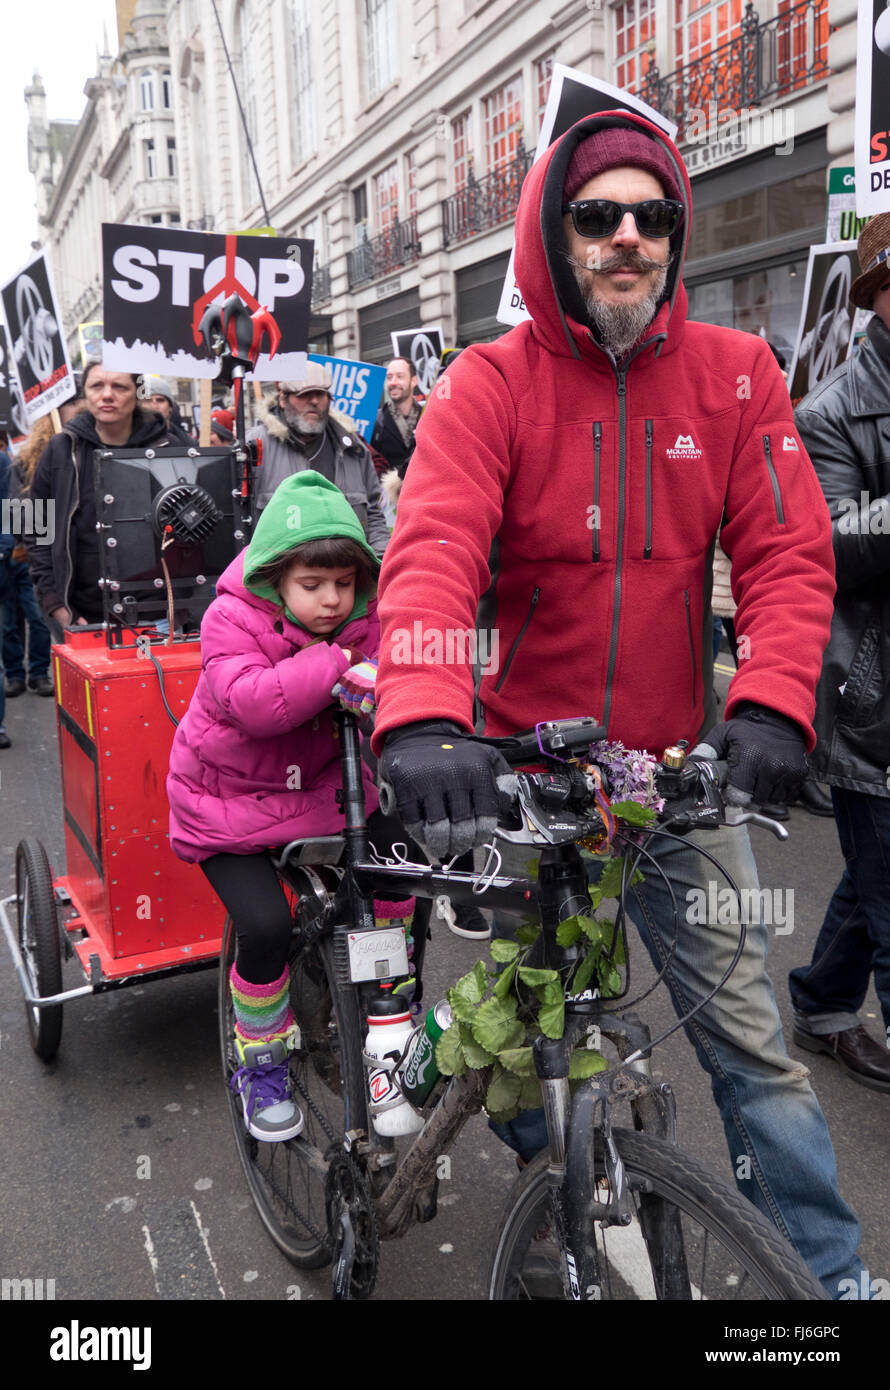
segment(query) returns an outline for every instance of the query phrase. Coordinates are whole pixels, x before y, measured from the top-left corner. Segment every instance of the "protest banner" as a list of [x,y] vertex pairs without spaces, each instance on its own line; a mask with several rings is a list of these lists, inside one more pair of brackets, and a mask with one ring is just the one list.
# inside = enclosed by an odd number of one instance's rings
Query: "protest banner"
[[332,373],[332,406],[350,418],[365,440],[370,443],[385,381],[386,372],[384,367],[354,360],[309,353],[309,360],[329,367]]
[[890,13],[885,0],[858,0],[855,121],[854,140],[856,211],[861,218],[890,210]]
[[76,387],[53,291],[49,267],[45,254],[41,252],[17,273],[0,291],[6,325],[11,346],[10,368],[14,365],[17,373],[26,430],[30,430],[36,421],[75,395]]
[[806,395],[847,357],[871,316],[867,311],[856,310],[852,316],[849,295],[852,283],[859,273],[856,242],[820,244],[810,248],[801,315],[794,354],[787,378],[790,395],[794,404]]
[[[677,135],[677,126],[638,98],[606,82],[559,63],[555,63],[535,154],[535,161],[557,139],[584,117],[604,111],[624,109],[639,114],[663,130],[673,140]],[[514,276],[514,257],[512,251],[496,316],[499,322],[514,326],[530,318]]]
[[297,238],[191,232],[174,227],[103,224],[104,325],[103,362],[108,369],[189,378],[214,378],[219,361],[208,353],[200,332],[201,319],[210,304],[222,304],[231,294],[238,294],[252,313],[263,307],[275,321],[282,337],[277,353],[260,352],[255,370],[247,375],[258,380],[297,379],[305,373],[312,278],[313,242]]
[[78,332],[81,355],[81,368],[85,366],[88,361],[101,360],[104,331],[103,321],[99,319],[78,324]]
[[414,364],[418,379],[418,388],[422,395],[428,395],[435,382],[444,345],[441,326],[425,326],[391,332],[391,339],[394,356],[402,356],[408,358]]

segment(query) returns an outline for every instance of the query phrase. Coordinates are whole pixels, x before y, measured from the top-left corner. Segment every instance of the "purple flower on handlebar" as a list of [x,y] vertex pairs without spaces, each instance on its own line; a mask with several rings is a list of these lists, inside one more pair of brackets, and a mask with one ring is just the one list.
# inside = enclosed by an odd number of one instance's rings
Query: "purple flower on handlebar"
[[631,800],[658,813],[663,810],[664,800],[658,793],[656,783],[656,771],[659,765],[655,757],[643,750],[628,750],[621,741],[601,740],[590,745],[590,760],[598,766],[606,778],[610,798],[613,802]]

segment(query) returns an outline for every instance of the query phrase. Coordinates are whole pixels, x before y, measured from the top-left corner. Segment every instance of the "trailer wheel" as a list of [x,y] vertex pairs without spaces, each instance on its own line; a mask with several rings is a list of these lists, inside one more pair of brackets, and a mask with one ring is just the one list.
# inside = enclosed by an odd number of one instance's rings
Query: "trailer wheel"
[[[61,953],[57,912],[51,871],[45,850],[38,840],[23,840],[18,846],[16,856],[16,887],[18,914],[19,943],[32,994],[49,997],[62,991]],[[40,1008],[26,1002],[25,1010],[32,1047],[43,1061],[50,1061],[57,1053],[61,1041],[63,1008],[61,1004]]]

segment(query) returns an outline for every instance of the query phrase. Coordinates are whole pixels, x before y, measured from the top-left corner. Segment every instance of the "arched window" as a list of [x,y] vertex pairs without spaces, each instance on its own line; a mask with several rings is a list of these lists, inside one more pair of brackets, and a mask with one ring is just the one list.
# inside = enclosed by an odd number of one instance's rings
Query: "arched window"
[[164,70],[161,74],[161,104],[164,109],[172,109],[172,76],[170,70]]
[[140,94],[140,106],[142,111],[150,111],[154,109],[155,103],[155,91],[154,74],[150,69],[141,73],[139,86]]

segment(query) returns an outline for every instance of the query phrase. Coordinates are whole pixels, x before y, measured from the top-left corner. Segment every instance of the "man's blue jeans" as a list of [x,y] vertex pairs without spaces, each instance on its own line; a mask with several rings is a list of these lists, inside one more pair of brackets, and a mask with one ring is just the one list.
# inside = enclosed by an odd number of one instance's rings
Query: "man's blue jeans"
[[858,1012],[864,1001],[872,971],[889,1041],[890,1037],[890,798],[833,787],[831,792],[840,843],[847,866],[829,905],[809,966],[796,968],[789,976],[792,1003],[804,1026],[816,1035],[833,1033],[859,1025]]
[[27,561],[16,562],[6,561],[8,587],[2,629],[2,663],[5,667],[7,680],[26,679],[25,652],[18,632],[16,608],[20,605],[29,628],[28,663],[27,678],[32,681],[48,675],[50,656],[50,634],[38,604]]
[[[769,928],[764,921],[748,921],[746,944],[739,963],[717,995],[685,1027],[701,1063],[710,1076],[740,1190],[780,1229],[833,1296],[841,1278],[860,1279],[859,1224],[838,1193],[835,1156],[825,1120],[808,1080],[808,1069],[787,1056],[772,983],[764,970]],[[714,866],[691,847],[698,843],[724,865],[740,889],[759,890],[757,870],[746,828],[722,827],[671,840],[655,836],[647,845],[671,883],[677,904],[680,926],[674,925],[669,888],[651,866],[629,895],[628,910],[658,971],[662,969],[676,937],[676,947],[665,975],[676,1010],[683,1014],[712,990],[729,965],[739,942],[739,922],[699,921],[707,910],[709,882],[713,900],[727,884]],[[498,1130],[504,1140],[528,1156],[546,1143],[541,1112],[530,1112]],[[510,847],[503,871],[519,875],[534,851]],[[517,921],[497,912],[493,935],[510,935]],[[534,1139],[528,1129],[533,1115],[539,1116]],[[720,910],[715,917],[739,916]],[[698,911],[704,894],[705,911]]]

